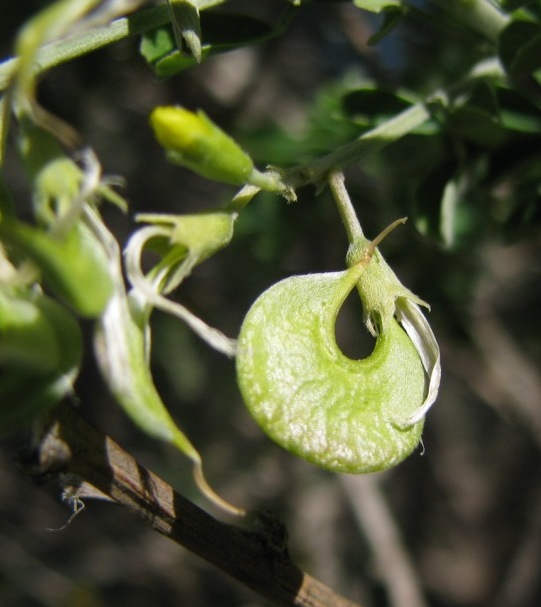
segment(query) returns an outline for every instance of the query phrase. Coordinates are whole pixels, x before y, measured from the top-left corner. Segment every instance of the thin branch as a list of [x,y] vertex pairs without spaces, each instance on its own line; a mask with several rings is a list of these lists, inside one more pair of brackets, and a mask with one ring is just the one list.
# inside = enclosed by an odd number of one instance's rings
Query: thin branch
[[499,590],[496,594],[492,607],[514,607],[536,603],[535,596],[539,578],[539,563],[541,559],[541,496],[538,490],[526,514],[526,520],[520,536],[516,538],[514,549],[501,582]]
[[334,198],[340,215],[347,234],[348,240],[350,244],[363,239],[364,236],[362,228],[344,183],[344,175],[342,171],[335,169],[330,172],[328,178],[329,186]]
[[438,7],[459,21],[460,23],[482,35],[492,42],[497,43],[499,36],[502,31],[510,21],[510,17],[506,15],[493,3],[488,0],[455,0],[451,2],[448,0],[429,0],[430,3]]
[[390,599],[390,604],[396,607],[406,606],[411,607],[428,607],[423,596],[414,567],[401,539],[399,530],[379,486],[377,477],[371,475],[355,476],[343,475],[340,480],[360,527],[364,532],[373,550],[381,577],[388,591]]
[[46,425],[30,457],[23,462],[24,468],[32,477],[44,480],[59,480],[70,496],[93,497],[114,501],[142,519],[155,530],[188,549],[263,596],[279,605],[298,607],[359,607],[302,571],[289,557],[287,546],[287,533],[283,524],[272,517],[260,515],[256,522],[259,526],[254,532],[218,521],[174,490],[171,486],[141,465],[109,437],[89,424],[69,406],[63,405],[56,409]]
[[438,93],[426,102],[418,103],[397,114],[384,123],[364,133],[356,139],[341,146],[332,152],[305,165],[284,171],[284,182],[294,189],[309,183],[319,183],[326,177],[329,172],[338,168],[343,168],[374,154],[394,142],[418,128],[431,118],[433,113],[431,106],[442,101],[442,96]]

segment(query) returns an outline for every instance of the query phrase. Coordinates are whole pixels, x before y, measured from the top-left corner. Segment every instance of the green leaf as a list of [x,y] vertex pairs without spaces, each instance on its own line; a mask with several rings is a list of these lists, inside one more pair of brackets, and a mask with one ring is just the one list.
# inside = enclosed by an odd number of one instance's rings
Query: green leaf
[[407,8],[401,0],[354,0],[353,4],[357,7],[363,10],[378,14],[383,13],[383,19],[377,32],[370,37],[368,41],[368,45],[374,45],[381,41],[387,34],[393,30],[400,21],[406,12]]
[[8,433],[20,427],[30,425],[34,418],[44,413],[70,393],[81,363],[83,348],[80,326],[69,312],[53,300],[41,294],[30,291],[15,291],[4,288],[0,294],[0,362],[2,366],[0,377],[0,435]]
[[414,345],[394,318],[378,336],[373,353],[363,360],[351,360],[342,354],[335,340],[335,322],[339,310],[350,291],[354,288],[365,268],[360,263],[344,272],[291,277],[278,283],[261,295],[251,308],[243,323],[239,337],[237,360],[237,372],[240,389],[248,409],[268,435],[284,448],[316,465],[338,472],[362,473],[385,469],[397,464],[413,451],[419,442],[423,426],[423,421],[404,427],[404,422],[414,415],[423,402],[425,391],[425,377],[422,363]]
[[386,10],[393,7],[402,7],[402,4],[401,0],[354,0],[353,4],[359,8],[365,10],[376,13]]
[[[213,13],[206,10],[200,14],[202,36],[201,61],[213,55],[256,43],[264,40],[278,33],[284,26],[285,21],[274,27],[254,18],[242,15]],[[145,34],[142,39],[140,50],[143,56],[152,67],[158,77],[165,78],[196,64],[195,58],[187,57],[178,52],[172,27],[162,27]]]
[[514,133],[535,134],[541,133],[541,114],[538,107],[516,91],[509,89],[502,88],[497,90],[498,100],[502,125],[509,131]]
[[523,7],[536,4],[539,0],[499,0],[499,3],[503,10],[507,12],[512,12]]
[[40,372],[53,370],[58,365],[60,358],[59,346],[55,332],[49,321],[45,312],[39,304],[39,299],[35,302],[3,288],[0,292],[0,364],[5,365],[33,369]]
[[162,401],[154,385],[146,355],[144,330],[133,317],[133,313],[126,297],[122,292],[118,292],[113,297],[105,313],[100,320],[96,336],[97,358],[102,372],[112,393],[129,416],[140,428],[153,437],[172,444],[194,461],[200,461],[199,455],[185,435],[177,426]]
[[448,246],[452,245],[456,239],[456,210],[458,201],[457,196],[458,188],[457,165],[455,160],[448,160],[429,170],[416,187],[414,193],[415,222],[420,232]]
[[477,146],[491,150],[501,147],[516,138],[518,134],[532,134],[539,133],[541,129],[541,115],[537,107],[515,91],[501,87],[495,87],[486,83],[478,83],[471,91],[468,97],[460,99],[456,105],[451,107],[447,115],[446,130],[456,137]]
[[344,112],[353,119],[356,124],[367,130],[376,127],[412,105],[414,101],[404,94],[371,86],[366,86],[345,94],[342,101]]
[[17,369],[2,373],[0,377],[0,436],[8,434],[16,430],[30,426],[34,420],[48,411],[55,406],[64,398],[73,391],[73,378],[64,374],[37,374],[31,371]]
[[11,247],[13,254],[25,257],[32,261],[40,271],[44,282],[54,293],[80,315],[86,317],[96,317],[102,313],[113,291],[112,279],[109,274],[107,259],[101,244],[88,227],[80,221],[66,234],[57,238],[39,229],[18,221],[9,220],[0,222],[0,240]]
[[499,146],[506,140],[508,135],[500,120],[493,115],[481,109],[468,105],[454,110],[449,114],[446,125],[450,131],[456,136],[464,140],[486,148],[493,148]]
[[509,73],[514,77],[518,77],[529,74],[541,68],[541,25],[532,22],[524,21],[512,21],[503,31],[500,36],[499,43],[499,54],[503,64]]
[[170,11],[174,34],[179,52],[185,52],[194,59],[197,63],[201,62],[202,55],[201,42],[201,28],[198,7],[190,0],[168,0],[168,4]]
[[0,221],[7,219],[12,219],[15,215],[15,206],[13,198],[10,190],[7,184],[1,171],[0,172]]
[[4,287],[0,292],[0,364],[12,367],[17,367],[42,373],[54,371],[68,372],[79,364],[82,351],[82,340],[78,324],[67,310],[50,298],[36,292],[15,290]]
[[169,54],[175,51],[175,43],[173,29],[169,26],[157,28],[145,33],[141,39],[140,48],[140,53],[148,63],[152,65]]

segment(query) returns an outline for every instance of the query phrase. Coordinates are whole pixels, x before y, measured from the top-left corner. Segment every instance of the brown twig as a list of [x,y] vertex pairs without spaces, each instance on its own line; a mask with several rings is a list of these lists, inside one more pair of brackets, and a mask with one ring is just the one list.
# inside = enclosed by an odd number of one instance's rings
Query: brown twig
[[57,480],[75,497],[89,496],[109,499],[123,506],[141,518],[154,529],[193,552],[258,593],[280,605],[300,607],[359,607],[302,571],[289,557],[284,526],[272,518],[259,516],[260,530],[249,531],[219,521],[173,490],[171,486],[141,465],[109,437],[89,424],[67,404],[57,408],[41,434],[37,445],[23,463],[25,468],[32,476],[41,480]]

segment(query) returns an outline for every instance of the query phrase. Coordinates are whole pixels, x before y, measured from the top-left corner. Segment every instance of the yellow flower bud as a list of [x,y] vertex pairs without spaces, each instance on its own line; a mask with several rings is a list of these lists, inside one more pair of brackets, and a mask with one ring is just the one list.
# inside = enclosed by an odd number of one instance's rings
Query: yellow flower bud
[[166,150],[169,160],[175,163],[180,164],[207,178],[236,185],[240,185],[249,182],[254,169],[253,163],[249,156],[225,133],[216,125],[201,111],[195,113],[180,107],[167,106],[155,108],[150,117],[151,126],[159,143]]

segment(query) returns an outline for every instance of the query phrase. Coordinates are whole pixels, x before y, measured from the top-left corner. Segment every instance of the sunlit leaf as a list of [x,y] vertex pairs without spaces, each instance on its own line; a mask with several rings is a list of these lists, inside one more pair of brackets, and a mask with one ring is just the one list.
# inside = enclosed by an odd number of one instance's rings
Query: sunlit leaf
[[201,62],[202,55],[201,42],[201,30],[199,14],[197,6],[192,0],[168,0],[168,4],[171,16],[173,30],[177,46],[180,52],[185,52],[194,59],[197,63]]
[[391,7],[401,7],[402,5],[401,0],[354,0],[354,5],[361,9],[366,10],[372,12],[378,13]]

